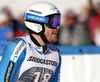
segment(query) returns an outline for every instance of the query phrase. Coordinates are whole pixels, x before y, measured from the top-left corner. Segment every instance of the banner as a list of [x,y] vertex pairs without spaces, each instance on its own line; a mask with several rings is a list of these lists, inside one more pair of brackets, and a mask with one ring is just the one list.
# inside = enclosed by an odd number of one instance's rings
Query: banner
[[61,82],[100,82],[100,54],[91,54],[93,55],[89,54],[84,54],[86,55],[79,54],[81,55],[62,55],[62,59],[61,74]]
[[57,46],[60,51],[61,51],[62,55],[62,59],[61,74],[61,82],[100,82],[100,47],[92,46],[82,46],[78,47],[66,46]]

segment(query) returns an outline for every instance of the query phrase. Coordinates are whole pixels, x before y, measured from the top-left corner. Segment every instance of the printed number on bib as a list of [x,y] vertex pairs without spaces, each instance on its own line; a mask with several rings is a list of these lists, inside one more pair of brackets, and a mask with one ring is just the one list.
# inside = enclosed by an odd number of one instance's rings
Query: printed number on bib
[[[49,82],[50,78],[51,78],[51,74],[47,73],[46,72],[43,76],[43,78],[42,82]],[[41,74],[41,72],[39,71],[32,73],[36,76],[34,82],[38,82],[40,78]]]

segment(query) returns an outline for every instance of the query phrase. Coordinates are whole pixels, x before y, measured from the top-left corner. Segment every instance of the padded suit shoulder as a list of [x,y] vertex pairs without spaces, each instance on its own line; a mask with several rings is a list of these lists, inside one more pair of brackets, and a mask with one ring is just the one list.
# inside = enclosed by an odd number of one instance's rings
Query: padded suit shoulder
[[26,54],[26,44],[24,40],[20,38],[16,38],[12,40],[6,47],[3,54],[3,57],[0,63],[0,72],[1,70],[0,77],[0,82],[6,82],[4,81],[12,82],[14,79],[14,77],[17,71],[24,59]]

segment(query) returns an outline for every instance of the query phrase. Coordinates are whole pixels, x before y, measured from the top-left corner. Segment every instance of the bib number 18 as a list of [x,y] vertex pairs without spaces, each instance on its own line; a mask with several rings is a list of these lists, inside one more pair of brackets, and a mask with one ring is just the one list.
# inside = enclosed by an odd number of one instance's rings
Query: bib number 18
[[[51,78],[51,74],[47,73],[46,72],[43,76],[43,78],[42,82],[49,82],[50,78]],[[41,72],[39,71],[32,73],[36,76],[34,82],[38,82],[41,75]]]

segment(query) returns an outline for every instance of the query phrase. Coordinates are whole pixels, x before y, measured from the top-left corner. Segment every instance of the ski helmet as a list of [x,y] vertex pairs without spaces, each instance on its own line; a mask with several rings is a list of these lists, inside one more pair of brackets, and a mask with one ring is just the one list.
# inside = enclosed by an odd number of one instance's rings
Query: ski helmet
[[45,23],[48,27],[54,29],[52,28],[57,28],[58,25],[60,25],[60,13],[57,7],[50,3],[46,2],[38,2],[33,4],[25,11],[24,16],[24,21],[27,29],[33,32],[34,33],[39,34],[44,42],[47,43],[48,43],[48,42],[44,34],[45,29],[44,26]]

